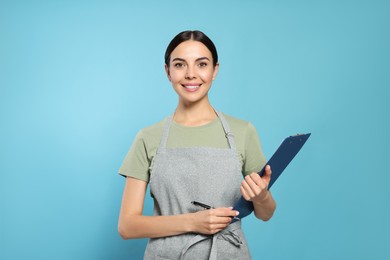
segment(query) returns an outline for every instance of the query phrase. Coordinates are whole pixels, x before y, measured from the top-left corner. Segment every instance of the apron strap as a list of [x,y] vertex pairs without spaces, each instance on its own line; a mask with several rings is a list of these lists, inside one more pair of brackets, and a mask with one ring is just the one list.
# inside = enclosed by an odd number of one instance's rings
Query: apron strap
[[231,132],[230,127],[222,113],[218,111],[215,111],[217,114],[221,122],[230,147],[232,150],[236,151],[236,145],[234,139],[234,134]]
[[164,125],[162,134],[159,148],[157,149],[157,153],[160,153],[165,152],[166,147],[169,134],[169,131],[171,123],[173,119],[173,114],[172,114],[166,118],[165,123]]

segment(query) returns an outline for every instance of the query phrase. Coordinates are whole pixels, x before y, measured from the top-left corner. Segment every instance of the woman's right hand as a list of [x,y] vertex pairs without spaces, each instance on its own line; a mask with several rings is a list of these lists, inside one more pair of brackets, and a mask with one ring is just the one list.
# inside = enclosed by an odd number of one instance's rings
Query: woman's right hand
[[216,208],[205,210],[201,210],[192,214],[193,218],[193,232],[210,235],[217,233],[227,227],[231,222],[234,217],[238,216],[239,212],[231,208],[233,207],[226,208],[222,207],[220,208]]

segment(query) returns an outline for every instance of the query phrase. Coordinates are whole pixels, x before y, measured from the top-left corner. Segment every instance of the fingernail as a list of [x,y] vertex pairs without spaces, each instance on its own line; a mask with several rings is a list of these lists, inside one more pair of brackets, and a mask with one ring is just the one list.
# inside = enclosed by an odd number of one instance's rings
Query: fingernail
[[233,207],[228,207],[229,209],[233,209]]
[[236,216],[240,215],[239,214],[239,211],[236,211]]

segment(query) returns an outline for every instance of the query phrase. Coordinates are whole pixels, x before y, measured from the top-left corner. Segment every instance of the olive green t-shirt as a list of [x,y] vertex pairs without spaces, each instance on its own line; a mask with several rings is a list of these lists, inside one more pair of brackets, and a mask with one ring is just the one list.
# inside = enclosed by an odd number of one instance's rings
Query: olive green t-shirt
[[[119,174],[127,177],[131,177],[148,182],[151,168],[153,165],[153,160],[159,147],[163,129],[166,119],[143,129],[139,131],[119,170]],[[191,147],[204,147],[225,148],[229,147],[220,119],[216,118],[211,122],[205,125],[199,126],[184,126],[172,121],[167,142],[167,148]],[[242,168],[243,175],[256,171],[259,172],[266,162],[255,127],[250,123],[224,114],[225,118],[229,125],[234,137]]]

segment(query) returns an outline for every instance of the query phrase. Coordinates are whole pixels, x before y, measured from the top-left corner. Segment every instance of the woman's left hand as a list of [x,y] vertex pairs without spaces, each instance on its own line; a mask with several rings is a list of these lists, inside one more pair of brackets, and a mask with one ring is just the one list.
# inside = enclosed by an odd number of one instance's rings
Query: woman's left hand
[[242,194],[244,198],[245,199],[249,201],[260,203],[266,200],[269,195],[268,186],[271,179],[271,175],[272,173],[271,169],[269,165],[267,165],[265,169],[265,173],[263,177],[260,177],[258,173],[254,172],[250,174],[245,177],[240,188]]

